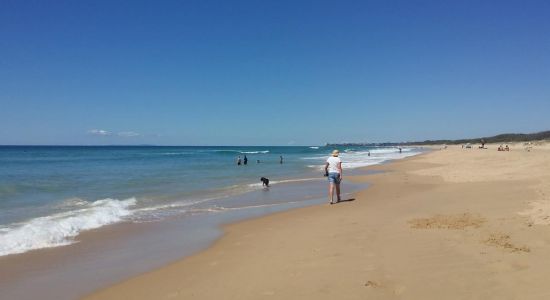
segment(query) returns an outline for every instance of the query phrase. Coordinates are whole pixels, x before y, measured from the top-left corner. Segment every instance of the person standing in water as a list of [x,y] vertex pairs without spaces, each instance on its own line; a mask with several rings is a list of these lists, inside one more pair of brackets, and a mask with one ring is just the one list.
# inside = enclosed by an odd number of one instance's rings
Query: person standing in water
[[247,165],[248,159],[246,155],[244,155],[244,157],[243,161],[244,165]]
[[[328,178],[329,184],[329,194],[330,204],[334,204],[341,201],[340,190],[340,185],[342,178],[343,173],[342,172],[342,162],[339,156],[339,150],[333,150],[331,156],[327,160],[325,166],[325,174]],[[334,192],[336,192],[337,197],[337,201],[334,203]]]
[[242,157],[238,156],[237,161],[237,165],[239,165],[240,167],[241,163],[241,158]]
[[281,154],[280,159],[280,164],[283,164],[283,157]]

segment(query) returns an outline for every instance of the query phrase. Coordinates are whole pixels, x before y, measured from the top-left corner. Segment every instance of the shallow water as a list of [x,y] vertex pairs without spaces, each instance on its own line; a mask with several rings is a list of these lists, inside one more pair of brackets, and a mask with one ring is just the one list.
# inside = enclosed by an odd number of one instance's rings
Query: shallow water
[[[0,148],[0,214],[0,256],[26,252],[30,250],[70,245],[82,232],[122,222],[145,222],[156,221],[175,216],[194,215],[237,208],[241,206],[251,206],[264,205],[270,194],[235,203],[227,199],[253,191],[262,190],[259,177],[269,177],[273,186],[295,182],[323,181],[321,168],[332,148],[320,147],[103,147],[4,147]],[[401,153],[395,148],[357,148],[342,149],[341,157],[344,162],[344,170],[375,164],[416,154],[416,150],[407,148]],[[248,165],[236,166],[236,157],[248,157]],[[316,192],[302,191],[308,197],[313,197]]]
[[[293,208],[326,202],[326,179],[322,175],[322,165],[331,149],[302,147],[242,147],[238,149],[223,147],[100,147],[1,147],[0,161],[7,166],[0,173],[3,188],[0,194],[0,252],[5,256],[0,256],[0,287],[3,299],[22,299],[39,297],[43,299],[73,299],[124,279],[163,265],[205,248],[222,234],[218,227],[223,224]],[[381,163],[420,153],[408,148],[402,154],[393,148],[344,149],[341,156],[347,174],[361,174],[357,167]],[[242,152],[258,152],[248,154],[251,161],[256,154],[263,158],[259,165],[235,166],[233,159]],[[344,198],[349,198],[351,193],[367,186],[343,181]],[[258,178],[267,175],[273,184],[267,189],[262,187]],[[206,166],[203,170],[198,162],[189,157],[201,157]],[[284,152],[284,164],[279,163],[279,154]]]
[[[124,279],[153,269],[194,253],[207,247],[223,233],[219,229],[221,225],[245,219],[282,211],[326,202],[326,180],[313,180],[308,182],[286,183],[273,187],[226,198],[224,202],[224,209],[210,210],[194,214],[172,216],[159,221],[140,223],[128,222],[81,234],[78,243],[65,247],[31,251],[23,254],[0,257],[0,267],[7,276],[0,275],[0,290],[2,290],[2,299],[74,299]],[[352,193],[368,186],[364,184],[342,183],[345,191],[342,195],[344,199],[350,199]]]

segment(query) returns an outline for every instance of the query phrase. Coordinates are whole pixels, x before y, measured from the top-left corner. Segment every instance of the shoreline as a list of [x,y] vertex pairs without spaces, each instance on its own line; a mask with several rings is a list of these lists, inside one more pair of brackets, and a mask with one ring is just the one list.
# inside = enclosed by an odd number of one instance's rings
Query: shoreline
[[[526,210],[532,202],[540,201],[541,191],[549,191],[550,187],[542,182],[548,178],[549,159],[546,150],[528,152],[517,150],[506,153],[483,150],[467,152],[450,146],[448,150],[436,151],[410,158],[367,168],[389,172],[358,176],[354,179],[373,183],[369,188],[356,193],[356,200],[331,207],[320,205],[289,210],[224,226],[224,235],[207,249],[161,268],[129,279],[89,295],[84,299],[134,299],[169,298],[180,299],[195,298],[254,299],[266,297],[330,299],[336,297],[350,299],[370,297],[389,299],[408,298],[438,299],[442,297],[460,299],[484,296],[507,299],[519,298],[534,299],[539,295],[550,293],[542,279],[548,266],[548,256],[543,250],[550,242],[544,235],[550,233],[548,226],[535,226],[538,217]],[[484,169],[472,175],[469,171],[479,169],[481,161]],[[513,282],[521,282],[523,286],[519,287]]]
[[[290,163],[283,165],[267,162],[244,168],[228,167],[234,164],[227,159],[234,153],[258,153],[268,159],[270,150],[259,150],[255,145],[241,149],[225,149],[211,148],[193,151],[186,147],[170,151],[157,149],[112,151],[107,149],[96,150],[82,149],[71,151],[56,148],[46,151],[32,147],[18,151],[3,151],[0,159],[8,161],[7,173],[12,168],[20,171],[21,181],[8,176],[4,178],[3,193],[8,192],[7,201],[2,202],[3,209],[0,239],[0,257],[41,249],[65,246],[74,242],[82,232],[127,221],[138,222],[153,222],[176,215],[204,213],[240,206],[236,198],[261,189],[260,175],[269,177],[273,185],[321,180],[321,166],[324,155],[323,150],[298,147],[285,147]],[[365,149],[351,149],[346,155],[351,169],[365,165],[380,163],[385,160],[397,159],[411,154],[409,149],[403,154],[397,154],[394,148],[370,149],[377,152],[368,157]],[[191,160],[191,166],[182,167],[181,155],[195,157],[208,156],[203,166],[202,160]],[[53,176],[55,180],[44,183],[37,179]],[[201,173],[195,176],[187,174],[196,167]],[[64,169],[56,175],[55,171],[58,167]],[[284,189],[274,188],[271,194]],[[36,203],[29,207],[29,198]],[[113,158],[117,163],[110,163]],[[35,185],[36,189],[28,188]]]
[[[0,288],[7,299],[33,298],[38,297],[45,299],[74,299],[129,278],[151,271],[204,250],[217,240],[223,233],[223,225],[304,206],[315,205],[323,201],[317,197],[307,196],[301,190],[310,190],[320,183],[325,188],[325,178],[317,180],[297,181],[280,183],[282,189],[273,190],[269,193],[259,191],[250,191],[234,197],[245,203],[257,198],[272,204],[241,208],[237,207],[234,211],[217,212],[194,216],[177,216],[156,222],[135,223],[131,222],[123,222],[81,233],[75,243],[65,246],[34,250],[24,253],[0,257],[0,266],[5,272],[0,277]],[[360,189],[359,184],[352,189]],[[144,255],[144,251],[153,253]],[[67,286],[62,282],[71,282]],[[354,173],[363,171],[353,170]],[[33,289],[25,288],[30,285]],[[119,268],[125,265],[129,267]]]
[[[185,255],[175,260],[169,262],[162,266],[125,279],[107,287],[102,288],[84,296],[82,299],[94,298],[98,293],[119,285],[138,277],[145,276],[150,273],[167,268],[174,264],[187,260],[193,257],[198,256],[214,247],[229,234],[232,227],[270,217],[274,217],[288,213],[326,206],[326,199],[322,199],[322,203],[315,203],[292,208],[286,208],[273,212],[256,216],[247,217],[224,223],[218,226],[219,235],[207,245],[202,247],[193,253]],[[371,176],[391,171],[390,167],[399,162],[411,160],[428,154],[436,148],[430,149],[425,146],[419,148],[424,150],[413,156],[385,161],[379,164],[366,166],[354,169],[349,169],[347,172],[346,180],[357,186],[365,186],[351,192],[343,192],[351,196],[343,202],[355,201],[356,195],[361,193],[368,189],[371,184],[369,181]],[[325,185],[325,179],[322,184]]]

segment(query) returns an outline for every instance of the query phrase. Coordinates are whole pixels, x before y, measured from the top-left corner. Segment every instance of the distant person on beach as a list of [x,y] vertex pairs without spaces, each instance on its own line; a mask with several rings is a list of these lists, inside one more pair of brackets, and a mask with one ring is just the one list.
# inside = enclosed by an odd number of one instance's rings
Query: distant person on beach
[[369,152],[367,153],[369,158],[371,155],[370,151],[367,151]]
[[[342,162],[339,156],[339,150],[333,150],[331,156],[327,160],[325,166],[325,174],[328,178],[329,184],[329,194],[330,204],[334,204],[341,201],[340,190],[340,185],[342,178]],[[337,197],[337,201],[334,203],[334,192],[336,192]]]
[[241,163],[241,158],[242,157],[238,156],[237,161],[237,165],[239,165],[240,167]]
[[248,159],[246,155],[244,155],[244,157],[243,161],[244,165],[247,165]]
[[257,164],[261,163],[260,162],[259,158],[257,161]]
[[402,153],[402,148],[401,147],[397,148],[399,149],[399,153]]
[[280,164],[283,164],[283,157],[281,154],[280,159]]

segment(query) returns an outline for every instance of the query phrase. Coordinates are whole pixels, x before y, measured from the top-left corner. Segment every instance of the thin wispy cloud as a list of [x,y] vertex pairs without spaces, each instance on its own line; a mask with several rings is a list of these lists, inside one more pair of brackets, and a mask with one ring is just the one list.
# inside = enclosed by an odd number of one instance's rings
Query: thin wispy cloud
[[125,138],[130,137],[134,137],[143,136],[140,133],[132,131],[123,131],[116,133],[111,132],[111,131],[100,129],[92,129],[87,131],[87,133],[92,135],[99,136],[116,136]]
[[108,131],[100,129],[92,129],[87,132],[90,134],[100,136],[107,136],[112,134]]
[[119,132],[117,135],[121,137],[136,137],[141,135],[141,134],[136,132],[130,131],[126,131],[124,132]]

